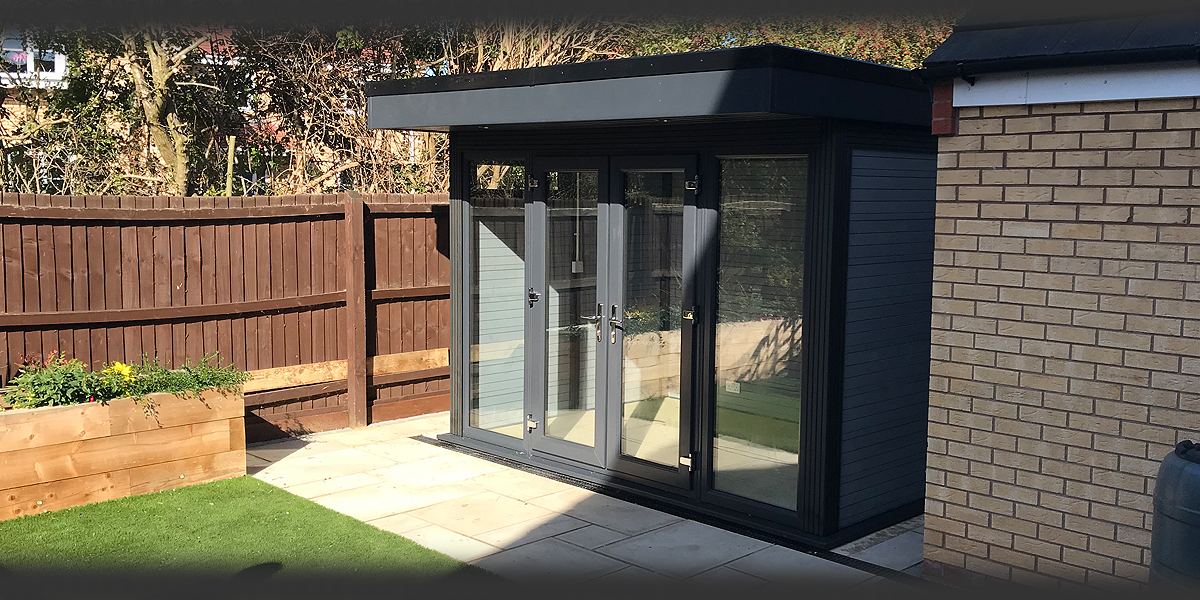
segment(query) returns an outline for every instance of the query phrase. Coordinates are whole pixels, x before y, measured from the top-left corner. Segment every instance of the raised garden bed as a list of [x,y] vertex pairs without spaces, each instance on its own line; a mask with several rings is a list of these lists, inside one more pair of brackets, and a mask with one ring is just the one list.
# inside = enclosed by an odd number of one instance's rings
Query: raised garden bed
[[108,402],[0,411],[0,520],[90,503],[244,475],[246,470],[243,394],[207,390],[197,397],[158,393],[144,397],[155,409],[151,415],[133,398],[120,398]]

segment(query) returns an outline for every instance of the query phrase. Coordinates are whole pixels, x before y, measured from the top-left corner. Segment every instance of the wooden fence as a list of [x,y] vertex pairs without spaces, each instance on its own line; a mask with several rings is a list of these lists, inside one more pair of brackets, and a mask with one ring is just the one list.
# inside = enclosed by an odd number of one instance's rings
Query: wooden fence
[[449,281],[449,227],[446,195],[339,195],[226,197],[184,197],[44,196],[0,193],[0,245],[4,253],[0,284],[0,385],[7,384],[25,359],[60,352],[96,367],[111,361],[137,361],[144,355],[174,367],[216,351],[224,360],[256,375],[246,387],[247,437],[252,441],[443,410],[448,407]]

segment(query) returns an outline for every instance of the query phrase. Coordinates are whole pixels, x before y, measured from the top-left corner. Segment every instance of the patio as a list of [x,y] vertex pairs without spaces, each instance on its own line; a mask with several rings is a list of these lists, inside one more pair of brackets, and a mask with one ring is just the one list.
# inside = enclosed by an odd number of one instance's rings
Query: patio
[[[511,580],[526,581],[554,578],[605,583],[681,581],[766,586],[798,581],[821,581],[844,588],[912,589],[905,582],[683,518],[412,438],[420,436],[432,437],[449,429],[448,412],[414,418],[254,445],[248,448],[249,472],[261,480]],[[919,517],[833,550],[839,554],[913,575],[920,571],[922,527]]]

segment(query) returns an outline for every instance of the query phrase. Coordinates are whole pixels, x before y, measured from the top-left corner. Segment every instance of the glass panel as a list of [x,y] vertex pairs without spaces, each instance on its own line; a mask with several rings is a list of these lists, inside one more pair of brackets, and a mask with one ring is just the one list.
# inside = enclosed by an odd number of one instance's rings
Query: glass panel
[[546,435],[588,446],[594,446],[595,437],[598,319],[588,319],[597,313],[597,251],[598,171],[561,171],[547,173],[547,207],[548,211],[547,250],[547,360]]
[[734,158],[721,160],[718,296],[716,335],[716,402],[714,454],[714,488],[792,510],[796,508],[800,403],[802,298],[808,157],[785,158]]
[[54,53],[45,52],[43,53],[37,53],[35,61],[35,70],[38,72],[55,72],[55,57]]
[[682,245],[684,190],[684,174],[680,172],[627,171],[624,176],[625,232],[625,297],[624,314],[621,452],[625,455],[674,467],[678,466],[680,430],[680,386],[682,279]]
[[22,44],[20,40],[5,37],[0,43],[0,72],[17,73],[22,73],[26,71],[26,65],[29,59],[29,54],[22,48]]
[[524,167],[518,163],[475,164],[475,178],[469,194],[471,220],[470,327],[470,425],[521,439],[524,433],[524,315],[526,298],[525,277]]

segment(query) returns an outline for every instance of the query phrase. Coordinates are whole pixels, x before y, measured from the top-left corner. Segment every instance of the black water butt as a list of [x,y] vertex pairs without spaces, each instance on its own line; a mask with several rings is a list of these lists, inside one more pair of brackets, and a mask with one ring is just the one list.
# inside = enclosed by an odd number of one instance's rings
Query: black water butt
[[1194,444],[1190,441],[1181,441],[1174,451],[1163,459],[1158,472],[1153,499],[1154,510],[1151,545],[1150,584],[1157,587],[1186,587],[1200,590],[1200,444]]

